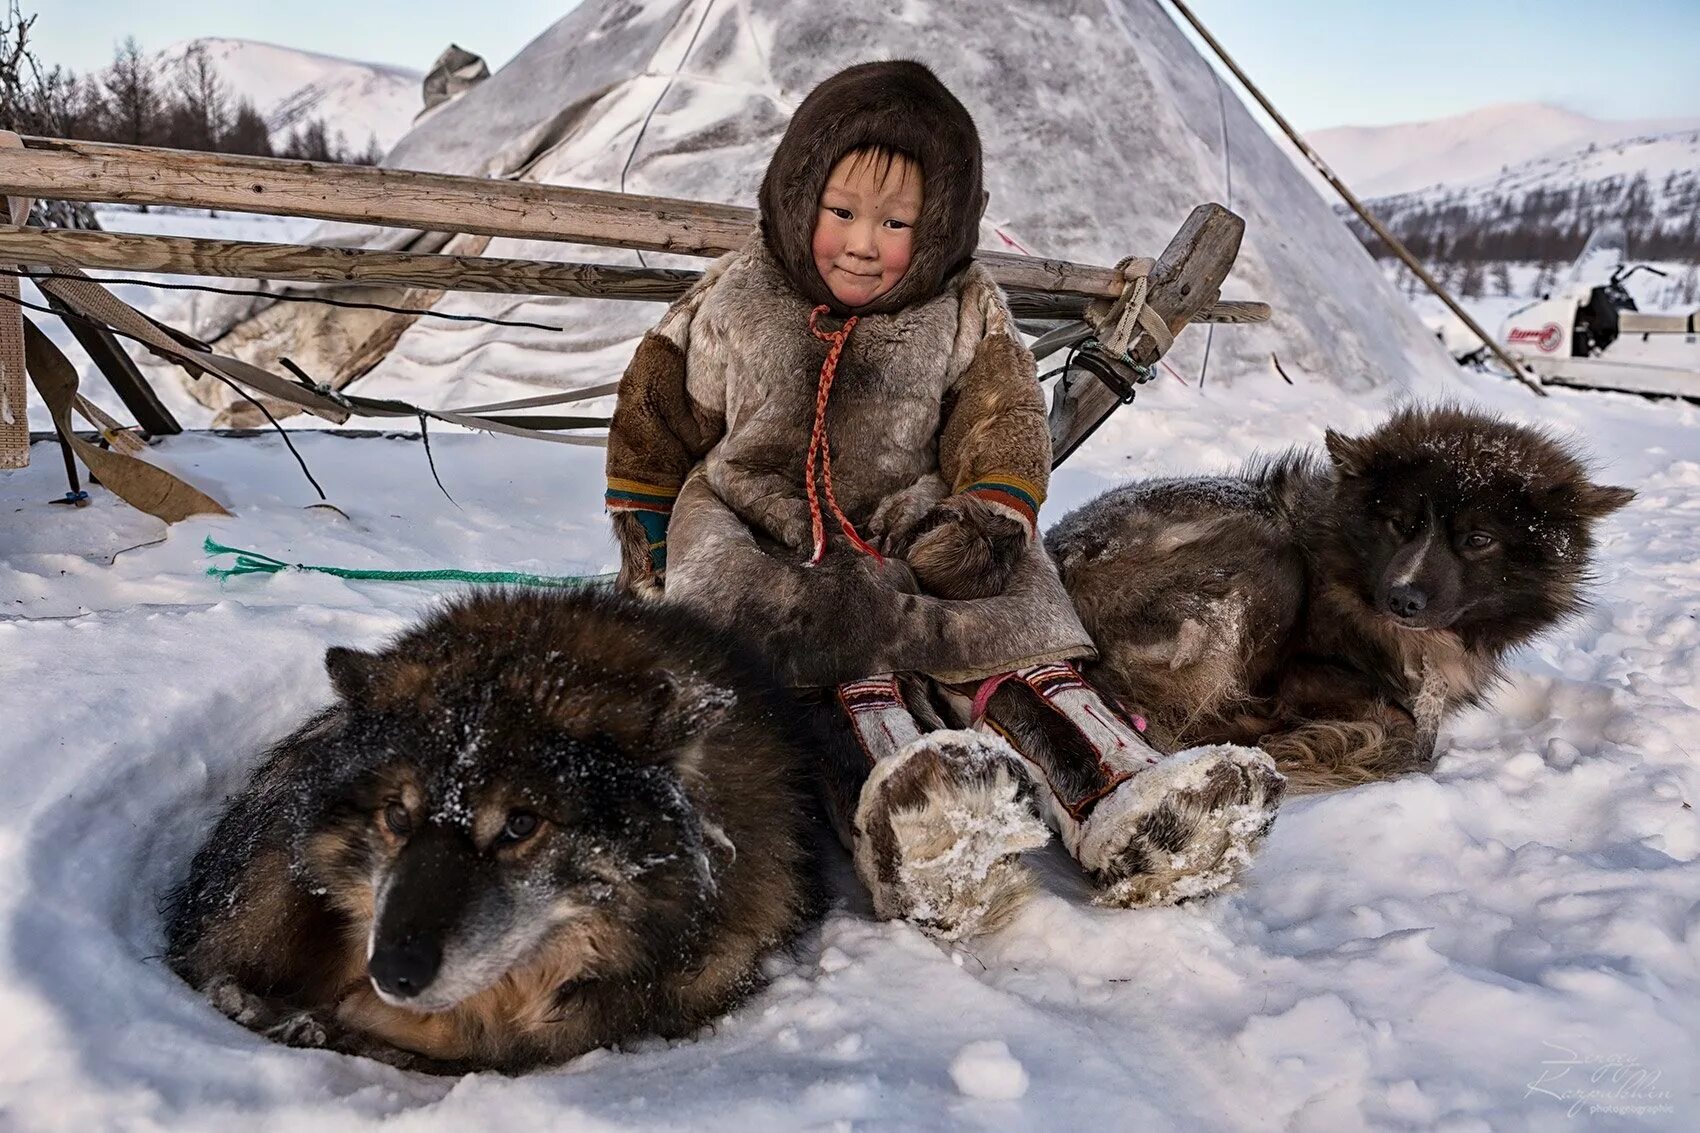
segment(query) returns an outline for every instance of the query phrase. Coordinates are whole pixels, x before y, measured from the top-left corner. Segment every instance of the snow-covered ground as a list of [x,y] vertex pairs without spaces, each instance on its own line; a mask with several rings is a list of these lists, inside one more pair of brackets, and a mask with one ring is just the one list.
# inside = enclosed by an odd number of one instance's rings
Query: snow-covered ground
[[[203,537],[304,562],[401,568],[446,566],[576,573],[610,568],[597,450],[447,433],[432,446],[452,504],[433,488],[417,443],[294,434],[339,512],[322,508],[278,441],[181,437],[157,446],[156,457],[229,503],[235,515],[163,528],[101,494],[83,511],[48,505],[63,489],[56,450],[38,445],[31,469],[0,479],[0,719],[0,1128],[24,1130],[622,1128],[1567,1129],[1693,1129],[1700,1116],[1700,773],[1700,408],[1562,391],[1543,401],[1483,376],[1465,375],[1451,394],[1583,434],[1609,482],[1634,485],[1642,496],[1606,526],[1595,609],[1518,658],[1508,688],[1447,728],[1437,773],[1288,804],[1260,858],[1237,891],[1184,909],[1100,910],[1057,847],[1038,855],[1046,890],[1006,932],[963,948],[940,947],[904,924],[874,923],[852,894],[771,969],[771,985],[699,1039],[600,1053],[527,1079],[416,1077],[351,1057],[276,1047],[224,1019],[163,967],[158,902],[260,750],[329,695],[319,656],[329,643],[372,645],[409,622],[437,591],[297,574],[220,582],[204,575]],[[1058,474],[1050,517],[1129,475],[1219,468],[1257,451],[1372,425],[1386,405],[1307,377],[1197,386],[1193,377],[1151,385]],[[1597,1104],[1647,1108],[1604,1115]]]

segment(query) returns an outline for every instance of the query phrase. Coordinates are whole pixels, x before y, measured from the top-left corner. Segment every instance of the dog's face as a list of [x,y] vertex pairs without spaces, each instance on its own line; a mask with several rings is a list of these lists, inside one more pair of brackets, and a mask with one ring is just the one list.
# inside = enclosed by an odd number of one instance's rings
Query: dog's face
[[1411,630],[1451,629],[1516,640],[1543,629],[1579,606],[1592,546],[1591,524],[1632,499],[1632,491],[1590,484],[1580,463],[1557,442],[1537,432],[1481,415],[1447,409],[1401,412],[1373,435],[1353,439],[1329,431],[1327,443],[1337,476],[1333,534],[1355,563],[1359,596],[1394,625]]
[[473,680],[384,656],[333,648],[326,660],[344,704],[340,727],[324,740],[337,746],[346,773],[335,783],[316,785],[304,807],[298,857],[311,879],[365,936],[368,978],[385,1003],[421,1011],[444,1010],[522,970],[543,963],[557,984],[615,973],[659,947],[655,935],[687,925],[713,889],[702,824],[682,783],[704,717],[664,673],[643,681],[565,672],[541,681],[488,672]]

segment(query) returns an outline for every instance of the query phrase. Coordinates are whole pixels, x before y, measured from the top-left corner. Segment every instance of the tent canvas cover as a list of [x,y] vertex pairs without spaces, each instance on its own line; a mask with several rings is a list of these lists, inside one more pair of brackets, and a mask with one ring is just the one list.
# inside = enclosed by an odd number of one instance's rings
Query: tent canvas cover
[[[990,200],[981,247],[1110,265],[1131,254],[1156,255],[1196,203],[1218,200],[1246,218],[1247,236],[1223,297],[1264,299],[1276,309],[1270,325],[1185,333],[1168,362],[1185,376],[1201,373],[1208,339],[1210,381],[1269,380],[1275,354],[1284,370],[1351,391],[1426,387],[1448,380],[1452,366],[1343,225],[1153,0],[1071,0],[1037,9],[972,0],[822,7],[765,0],[589,0],[552,26],[492,77],[426,114],[384,160],[388,166],[750,205],[768,159],[795,106],[815,83],[851,61],[914,57],[932,66],[974,113],[982,135]],[[560,333],[414,322],[359,387],[359,392],[461,404],[616,377],[642,331],[659,316],[655,305],[611,301],[451,295],[437,309],[561,324]],[[336,377],[353,357],[384,356],[396,329],[394,317],[281,304],[215,302],[200,307],[189,329],[265,366],[285,354],[321,381]],[[483,239],[327,224],[315,239],[342,245],[430,251],[483,249],[491,255],[701,268],[703,260],[539,241]],[[208,405],[228,405],[228,390],[199,382]]]

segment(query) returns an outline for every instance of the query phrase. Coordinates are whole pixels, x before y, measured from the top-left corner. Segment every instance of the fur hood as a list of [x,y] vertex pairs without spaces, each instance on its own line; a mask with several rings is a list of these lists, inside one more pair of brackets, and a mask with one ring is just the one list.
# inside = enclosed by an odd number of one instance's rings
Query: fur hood
[[[866,315],[897,310],[940,294],[946,280],[970,261],[978,242],[978,222],[984,208],[981,149],[974,121],[962,103],[921,63],[899,60],[855,65],[823,81],[800,104],[767,169],[759,194],[762,237],[794,287],[813,304],[827,304],[835,315]],[[875,144],[896,149],[917,159],[924,179],[922,212],[915,227],[913,260],[904,276],[891,291],[861,308],[846,308],[833,297],[813,262],[812,239],[820,198],[832,168],[848,152]]]

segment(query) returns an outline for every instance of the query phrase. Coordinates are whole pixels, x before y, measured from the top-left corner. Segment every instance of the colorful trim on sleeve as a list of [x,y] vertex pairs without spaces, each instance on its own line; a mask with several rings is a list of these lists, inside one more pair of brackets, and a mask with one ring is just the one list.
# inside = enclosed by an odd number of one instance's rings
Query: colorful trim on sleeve
[[678,487],[669,487],[609,477],[605,497],[606,507],[611,512],[631,512],[645,532],[652,570],[658,574],[666,568],[666,532],[674,502],[679,491]]
[[972,495],[988,503],[994,504],[1014,513],[1024,521],[1032,534],[1037,532],[1037,513],[1044,497],[1043,492],[1027,481],[1014,477],[1000,477],[979,480],[961,489],[960,494]]

